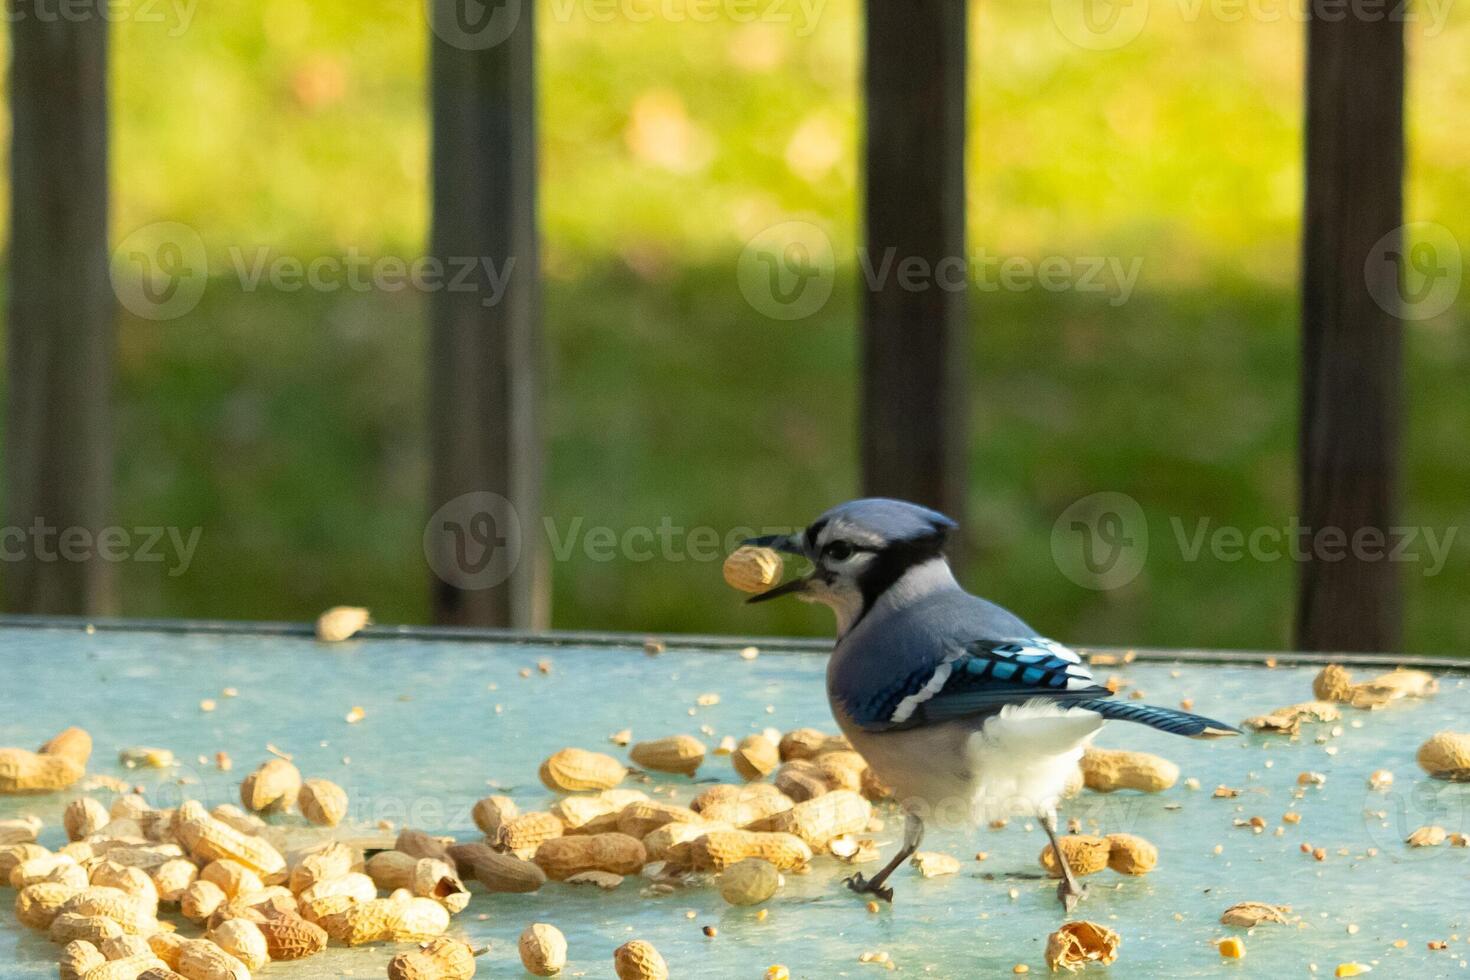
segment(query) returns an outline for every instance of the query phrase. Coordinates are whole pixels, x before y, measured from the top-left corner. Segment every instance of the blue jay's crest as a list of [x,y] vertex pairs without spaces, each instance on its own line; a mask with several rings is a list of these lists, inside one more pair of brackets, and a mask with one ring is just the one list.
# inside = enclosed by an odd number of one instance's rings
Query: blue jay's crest
[[804,536],[808,554],[815,555],[824,540],[840,540],[877,550],[895,547],[921,549],[934,553],[939,552],[957,525],[953,520],[938,512],[909,502],[886,498],[864,498],[841,504],[828,510],[808,527]]

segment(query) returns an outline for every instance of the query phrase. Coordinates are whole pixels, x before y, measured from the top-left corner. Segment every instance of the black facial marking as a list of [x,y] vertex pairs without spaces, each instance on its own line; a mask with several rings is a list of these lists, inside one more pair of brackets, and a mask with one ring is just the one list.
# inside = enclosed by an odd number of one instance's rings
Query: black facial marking
[[920,538],[894,543],[877,552],[875,558],[864,571],[858,583],[863,596],[863,608],[858,620],[862,619],[882,595],[901,578],[903,574],[913,567],[941,556],[949,533],[947,529]]
[[825,517],[816,521],[807,528],[805,532],[805,536],[806,548],[809,554],[814,551],[818,538],[829,522]]

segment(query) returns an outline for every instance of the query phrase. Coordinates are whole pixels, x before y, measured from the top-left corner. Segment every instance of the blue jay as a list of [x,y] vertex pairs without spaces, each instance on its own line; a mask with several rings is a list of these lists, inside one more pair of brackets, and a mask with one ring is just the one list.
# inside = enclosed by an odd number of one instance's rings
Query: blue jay
[[831,607],[837,618],[837,641],[827,668],[827,695],[838,726],[906,811],[902,850],[869,881],[860,873],[846,880],[850,889],[892,900],[886,880],[920,845],[926,820],[960,817],[970,822],[1012,817],[1038,817],[1052,843],[1063,876],[1057,894],[1069,914],[1084,891],[1056,845],[1056,811],[1085,747],[1108,719],[1135,722],[1187,737],[1208,738],[1240,734],[1231,725],[1172,709],[1113,700],[1075,651],[1041,636],[1008,610],[966,592],[957,582],[943,553],[955,523],[942,514],[907,502],[876,498],[847,502],[828,511],[799,533],[758,538],[745,542],[805,557],[813,571],[750,598],[754,603],[790,594]]

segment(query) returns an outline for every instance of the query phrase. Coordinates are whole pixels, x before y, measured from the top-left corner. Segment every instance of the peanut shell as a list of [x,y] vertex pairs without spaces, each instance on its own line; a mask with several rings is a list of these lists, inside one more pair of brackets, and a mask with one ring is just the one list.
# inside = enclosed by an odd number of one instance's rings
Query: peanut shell
[[73,940],[65,945],[61,952],[58,964],[58,968],[61,980],[82,980],[89,971],[106,963],[107,959],[94,944],[83,940]]
[[1106,965],[1113,963],[1117,958],[1120,939],[1116,932],[1100,924],[1084,921],[1066,922],[1055,932],[1049,936],[1044,958],[1052,971],[1063,970],[1074,972],[1094,962]]
[[822,848],[832,838],[865,830],[872,815],[872,805],[858,793],[850,790],[834,790],[753,823],[750,829],[795,834],[813,848]]
[[68,900],[80,890],[75,886],[57,882],[45,882],[27,886],[18,893],[14,905],[16,917],[24,925],[35,930],[48,930]]
[[[1112,845],[1108,838],[1088,835],[1067,835],[1058,838],[1058,844],[1074,875],[1083,876],[1094,874],[1108,867],[1110,850]],[[1042,850],[1038,861],[1051,877],[1062,878],[1062,871],[1052,847],[1049,842]]]
[[0,748],[0,795],[16,795],[54,792],[71,786],[85,776],[85,767],[66,756],[40,754],[14,748]]
[[1441,731],[1432,736],[1417,750],[1417,761],[1421,768],[1433,778],[1459,782],[1470,781],[1470,734],[1450,731]]
[[503,824],[519,815],[519,809],[513,800],[507,796],[495,795],[479,800],[472,809],[472,819],[481,832],[488,838],[494,838]]
[[341,823],[348,811],[349,803],[346,791],[333,782],[323,779],[309,779],[302,784],[298,797],[298,806],[303,816],[313,825],[327,827],[334,827]]
[[724,560],[722,571],[726,583],[736,590],[752,594],[762,592],[779,582],[783,572],[784,563],[780,554],[769,548],[748,545],[738,548]]
[[537,891],[546,881],[546,873],[534,862],[498,852],[483,844],[455,845],[451,850],[461,874],[474,878],[492,893],[524,893]]
[[758,734],[748,736],[740,741],[731,758],[732,765],[741,778],[749,782],[761,779],[776,769],[780,765],[779,751],[776,743],[762,735]]
[[476,969],[474,953],[466,944],[458,940],[447,938],[438,938],[423,944],[419,949],[400,953],[388,965],[388,980],[467,980],[475,975]]
[[618,980],[668,980],[669,975],[668,968],[663,958],[651,944],[641,940],[633,940],[617,948],[614,954],[614,965]]
[[240,789],[240,798],[243,808],[253,813],[274,813],[287,811],[295,805],[302,786],[302,779],[299,770],[292,763],[280,758],[272,758],[264,763],[242,781]]
[[320,927],[296,915],[282,915],[255,923],[265,941],[269,958],[273,961],[288,961],[306,958],[322,951],[327,946],[328,934]]
[[303,855],[292,868],[288,879],[290,890],[298,894],[320,881],[341,877],[353,870],[359,858],[353,849],[339,842],[333,842],[327,846]]
[[1141,875],[1152,871],[1158,864],[1158,851],[1156,846],[1142,837],[1130,834],[1116,833],[1107,836],[1109,846],[1107,865],[1115,872],[1130,875]]
[[236,918],[224,922],[209,931],[208,938],[228,954],[234,957],[252,971],[263,969],[271,960],[265,936],[256,924],[245,919]]
[[408,828],[400,832],[395,841],[394,849],[416,858],[432,858],[449,861],[448,848],[453,843],[452,839],[436,837],[420,830]]
[[519,937],[519,954],[524,967],[531,974],[543,977],[554,976],[566,966],[568,948],[566,939],[559,929],[546,923],[534,923],[526,928]]
[[1246,928],[1253,928],[1264,922],[1285,924],[1289,923],[1290,906],[1276,905],[1249,901],[1237,903],[1223,913],[1220,920],[1222,924]]
[[667,860],[673,865],[699,871],[720,871],[748,857],[764,858],[782,871],[791,871],[806,867],[812,859],[812,849],[801,838],[789,833],[729,830],[709,832],[686,844],[678,844],[669,849]]
[[813,728],[800,728],[788,732],[783,735],[778,745],[779,754],[782,761],[813,759],[825,752],[851,748],[840,736],[833,736]]
[[251,980],[251,973],[246,965],[211,941],[201,939],[186,942],[180,952],[179,961],[175,969],[189,980]]
[[440,903],[452,914],[464,911],[470,900],[470,894],[454,868],[447,862],[432,858],[419,859],[416,864],[410,888],[416,896],[429,898]]
[[549,812],[533,811],[521,815],[504,824],[500,829],[497,842],[499,846],[520,856],[530,856],[545,841],[562,836],[565,828],[556,817]]
[[93,747],[93,742],[89,734],[84,729],[73,727],[65,730],[38,748],[38,754],[65,758],[76,766],[84,769],[89,762]]
[[266,878],[285,870],[285,860],[271,844],[262,838],[249,836],[210,816],[186,821],[178,828],[177,835],[180,843],[187,847],[195,858],[206,861],[228,858],[236,861]]
[[555,838],[542,843],[535,853],[534,862],[553,880],[564,880],[572,875],[586,871],[601,871],[623,875],[637,873],[647,861],[647,853],[640,839],[621,833],[594,834]]
[[369,858],[365,864],[365,872],[380,890],[391,891],[400,888],[406,888],[411,885],[417,864],[420,859],[400,851],[392,850],[378,853]]
[[723,871],[720,877],[720,892],[723,899],[732,905],[743,906],[759,904],[771,898],[780,886],[782,876],[774,864],[760,858],[747,858],[732,865]]
[[180,898],[180,913],[191,922],[202,923],[211,917],[215,911],[227,901],[228,897],[220,887],[212,882],[200,880],[195,880],[185,888]]
[[691,809],[673,804],[650,800],[630,804],[619,813],[617,820],[617,832],[640,839],[666,823],[679,822],[701,822],[702,816]]
[[47,933],[52,943],[65,944],[75,940],[82,940],[99,946],[108,940],[125,934],[123,928],[112,919],[102,916],[90,916],[69,912],[61,912],[52,921]]
[[325,611],[318,617],[315,628],[318,641],[330,643],[341,642],[351,638],[372,622],[369,610],[363,607],[337,606]]
[[1147,753],[1124,750],[1112,750],[1089,747],[1084,752],[1081,763],[1085,785],[1093,791],[1106,793],[1124,789],[1146,792],[1159,792],[1174,785],[1179,775],[1178,766],[1161,757]]
[[166,964],[151,954],[145,953],[137,955],[132,955],[111,960],[100,966],[95,967],[85,974],[85,980],[136,980],[144,972],[151,969],[167,969]]
[[539,775],[543,784],[550,790],[564,792],[579,792],[611,789],[620,783],[628,771],[618,760],[608,755],[576,748],[564,748],[545,760],[540,767]]
[[81,797],[71,801],[64,810],[63,823],[69,841],[77,841],[96,833],[112,821],[107,809],[98,801],[89,797]]
[[660,739],[635,743],[630,750],[630,757],[635,764],[648,770],[689,776],[693,776],[705,758],[706,750],[704,743],[688,735],[679,735]]
[[265,887],[262,879],[254,871],[240,863],[231,859],[220,859],[209,863],[199,872],[199,879],[211,882],[220,887],[227,897],[232,899],[240,895],[259,891]]
[[804,802],[824,794],[833,788],[828,784],[820,766],[810,758],[798,758],[785,762],[776,773],[774,784],[782,793],[795,802]]

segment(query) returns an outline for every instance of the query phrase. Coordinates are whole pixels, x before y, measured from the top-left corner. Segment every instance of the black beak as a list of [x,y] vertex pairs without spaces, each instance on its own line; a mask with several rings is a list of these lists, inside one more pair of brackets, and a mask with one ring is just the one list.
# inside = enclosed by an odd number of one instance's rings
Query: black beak
[[805,590],[811,580],[811,576],[803,576],[778,585],[771,589],[753,596],[746,600],[747,604],[759,603],[786,595],[799,593]]
[[[788,554],[803,557],[807,557],[802,536],[800,532],[789,535],[777,534],[748,539],[741,544],[748,546],[769,548]],[[762,602],[786,595],[799,593],[805,590],[810,580],[810,576],[803,576],[776,586],[771,589],[753,596],[746,600],[748,604]]]
[[744,546],[769,548],[789,554],[805,557],[806,553],[803,544],[802,537],[800,533],[789,535],[776,534],[747,539],[741,543]]

